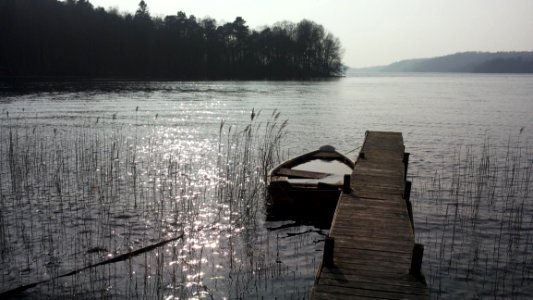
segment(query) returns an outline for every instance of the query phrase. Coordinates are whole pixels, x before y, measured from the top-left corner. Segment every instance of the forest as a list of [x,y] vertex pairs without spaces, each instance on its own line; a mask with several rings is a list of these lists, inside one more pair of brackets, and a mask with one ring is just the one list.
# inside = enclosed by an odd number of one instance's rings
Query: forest
[[366,68],[355,70],[361,72],[437,72],[460,73],[533,73],[533,52],[529,51],[515,51],[511,52],[462,52],[438,57],[417,59],[402,60],[389,65]]
[[258,29],[250,29],[243,17],[236,17],[234,21],[222,24],[211,18],[198,19],[181,11],[164,17],[153,17],[150,13],[148,4],[142,0],[134,14],[121,13],[114,9],[96,8],[87,0],[0,0],[0,75],[16,77],[34,76],[108,78],[177,79],[181,80],[198,79],[303,79],[328,77],[342,75],[344,68],[341,60],[342,48],[339,39],[325,30],[323,26],[309,20],[303,20],[297,23],[281,22]]

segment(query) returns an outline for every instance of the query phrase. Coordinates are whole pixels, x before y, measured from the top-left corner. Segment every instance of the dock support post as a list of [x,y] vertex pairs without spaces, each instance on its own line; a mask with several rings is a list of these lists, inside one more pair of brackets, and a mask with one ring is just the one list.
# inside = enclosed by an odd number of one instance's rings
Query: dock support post
[[414,244],[412,255],[411,265],[410,269],[409,274],[417,278],[423,278],[421,270],[424,248],[423,244],[417,243]]
[[343,192],[346,193],[350,193],[351,191],[351,175],[349,174],[345,174],[343,180]]
[[410,181],[406,181],[405,184],[404,198],[406,205],[409,217],[413,231],[414,233],[414,225],[413,212],[412,203],[410,200],[410,195],[412,186],[412,182]]
[[410,195],[412,186],[412,182],[410,181],[405,181],[404,200],[409,201],[410,199]]
[[335,238],[328,235],[325,240],[324,250],[323,257],[323,262],[324,266],[328,267],[333,266],[334,246]]
[[410,153],[404,153],[403,155],[404,171],[404,180],[408,179],[407,178],[408,168]]

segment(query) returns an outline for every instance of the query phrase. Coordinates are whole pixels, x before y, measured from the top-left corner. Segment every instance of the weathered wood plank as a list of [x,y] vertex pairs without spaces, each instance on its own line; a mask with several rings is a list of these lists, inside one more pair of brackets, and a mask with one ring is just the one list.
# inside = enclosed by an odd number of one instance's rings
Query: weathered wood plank
[[[338,239],[335,239],[335,247],[339,246],[339,247],[359,249],[363,249],[379,251],[385,251],[389,249],[393,248],[394,252],[411,253],[413,247],[414,241],[395,241],[391,240],[389,241],[375,240],[371,238],[363,239],[365,238],[348,237],[344,236]],[[346,241],[350,239],[354,242]]]
[[380,299],[392,299],[396,300],[407,299],[427,299],[426,295],[404,293],[400,293],[388,292],[377,290],[371,290],[354,288],[350,288],[338,286],[324,285],[317,285],[314,293],[317,293],[319,295],[327,295],[331,297],[328,299],[351,299],[348,297],[355,296],[361,296],[372,297]]
[[410,263],[411,257],[411,253],[402,253],[387,251],[376,251],[365,249],[348,248],[336,247],[334,250],[335,258],[350,258],[357,257],[361,259],[376,261],[400,262],[405,263]]
[[365,218],[366,215],[368,219],[374,219],[377,217],[381,217],[386,218],[387,216],[391,218],[400,217],[407,215],[406,210],[406,206],[402,205],[383,203],[382,207],[375,207],[379,204],[369,204],[343,203],[339,206],[341,209],[338,216],[350,216],[354,221],[366,219]]
[[358,197],[370,199],[386,200],[388,198],[402,198],[404,193],[403,191],[393,190],[388,191],[383,189],[381,190],[377,188],[373,188],[375,189],[357,190],[353,193],[358,196]]
[[420,285],[413,284],[409,285],[408,282],[401,281],[387,280],[380,282],[369,282],[368,280],[362,279],[358,277],[348,275],[343,278],[337,278],[330,276],[325,276],[321,277],[319,283],[326,285],[336,286],[350,288],[355,288],[369,290],[374,290],[402,294],[425,294],[426,291],[425,288]]
[[413,236],[409,235],[402,238],[398,238],[398,235],[405,234],[399,229],[389,230],[385,231],[386,227],[385,226],[376,228],[364,228],[358,229],[346,227],[339,227],[338,222],[334,232],[336,237],[343,237],[357,239],[364,239],[385,240],[406,241],[413,242]]
[[394,195],[384,195],[383,199],[375,198],[371,198],[360,196],[358,191],[354,191],[349,195],[342,195],[346,199],[339,204],[341,205],[356,205],[357,207],[364,206],[370,206],[378,208],[389,207],[397,207],[401,209],[405,208],[405,202],[402,196],[398,194]]
[[380,272],[403,274],[408,271],[408,267],[406,270],[406,265],[399,263],[393,263],[385,261],[369,261],[361,259],[354,259],[350,260],[345,258],[341,258],[335,257],[334,266],[341,267],[348,270],[363,270],[363,269],[375,272],[379,270]]
[[[394,214],[388,213],[379,214],[365,215],[361,212],[357,212],[352,214],[340,213],[338,215],[339,220],[336,220],[335,224],[335,228],[331,229],[331,232],[335,230],[337,226],[342,226],[344,224],[353,228],[360,228],[362,231],[367,229],[370,230],[374,228],[388,229],[395,230],[402,230],[402,228],[394,228],[397,227],[402,227],[408,225],[410,225],[410,221],[408,215],[402,214]],[[357,218],[351,222],[348,220],[342,220],[339,218],[346,218],[351,217]]]
[[331,273],[341,275],[358,275],[370,277],[381,278],[395,279],[402,280],[409,280],[409,276],[405,272],[403,269],[399,271],[395,271],[391,269],[383,270],[383,272],[377,272],[373,269],[363,265],[359,266],[355,264],[346,264],[343,262],[339,262],[334,265],[327,267],[326,266],[322,268],[321,273]]
[[312,294],[313,299],[428,299],[427,286],[409,274],[414,243],[414,235],[404,195],[405,183],[404,145],[401,133],[387,132],[367,132],[359,157],[351,177],[351,192],[341,194],[329,234],[335,239],[331,265],[321,267]]

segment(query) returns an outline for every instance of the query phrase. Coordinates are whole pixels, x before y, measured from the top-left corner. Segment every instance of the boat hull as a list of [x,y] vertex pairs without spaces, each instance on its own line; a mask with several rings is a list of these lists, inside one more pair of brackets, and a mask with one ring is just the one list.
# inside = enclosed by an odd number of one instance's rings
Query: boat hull
[[269,186],[269,192],[270,196],[267,211],[267,219],[272,221],[275,220],[293,220],[300,223],[313,225],[322,228],[329,228],[333,217],[340,194],[340,189],[331,187],[319,188],[301,188],[292,186],[286,182],[278,182]]
[[267,179],[269,192],[268,211],[269,220],[295,220],[300,222],[316,224],[324,228],[329,228],[341,191],[343,175],[352,171],[355,165],[352,160],[338,152],[332,146],[324,146],[317,150],[286,161],[270,171]]

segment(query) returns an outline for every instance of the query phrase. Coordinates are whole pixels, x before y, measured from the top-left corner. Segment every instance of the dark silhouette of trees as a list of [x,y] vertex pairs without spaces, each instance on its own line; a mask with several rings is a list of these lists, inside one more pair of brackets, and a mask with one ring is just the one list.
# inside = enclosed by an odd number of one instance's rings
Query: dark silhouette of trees
[[404,60],[385,66],[366,69],[366,71],[391,72],[445,72],[468,73],[533,73],[533,52],[524,52],[465,52],[431,58]]
[[473,71],[480,73],[533,73],[533,55],[530,55],[530,59],[528,60],[520,56],[516,57],[502,58],[496,58],[485,62],[475,67]]
[[95,8],[88,0],[69,0],[62,2],[55,0],[0,0],[0,71],[15,76],[69,76],[102,77],[166,78],[179,79],[217,79],[306,78],[325,77],[342,74],[341,49],[340,41],[318,24],[307,20],[296,23],[282,22],[258,31],[250,29],[242,17],[236,17],[233,22],[218,25],[215,20],[208,18],[198,20],[192,15],[188,16],[183,12],[161,18],[150,16],[149,5],[141,0],[134,15],[121,15],[115,10],[106,11],[102,8]]
[[145,1],[141,1],[139,4],[139,7],[135,15],[136,18],[145,19],[147,20],[150,19],[150,15],[149,14],[147,5]]

